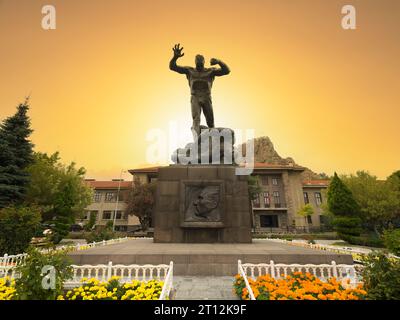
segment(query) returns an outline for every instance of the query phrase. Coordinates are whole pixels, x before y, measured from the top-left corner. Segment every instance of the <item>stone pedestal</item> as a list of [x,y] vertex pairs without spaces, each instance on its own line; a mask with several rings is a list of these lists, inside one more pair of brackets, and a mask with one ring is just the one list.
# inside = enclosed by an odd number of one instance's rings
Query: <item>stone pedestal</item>
[[172,165],[168,167],[160,168],[158,177],[157,186],[156,204],[154,216],[154,242],[167,243],[251,243],[251,216],[249,202],[247,176],[236,176],[234,165]]

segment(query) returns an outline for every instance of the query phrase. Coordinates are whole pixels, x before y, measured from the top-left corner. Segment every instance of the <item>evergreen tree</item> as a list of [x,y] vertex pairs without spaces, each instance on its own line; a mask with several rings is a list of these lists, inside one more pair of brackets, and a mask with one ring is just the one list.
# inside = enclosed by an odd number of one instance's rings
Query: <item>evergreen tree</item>
[[337,216],[354,216],[358,215],[359,211],[359,207],[353,196],[352,192],[350,190],[342,181],[335,172],[334,176],[330,183],[327,194],[327,203],[329,211],[333,214]]
[[30,120],[27,114],[29,109],[28,99],[17,107],[17,112],[12,116],[4,120],[0,127],[0,208],[8,206],[12,204],[21,202],[26,192],[26,188],[29,182],[29,175],[25,170],[28,165],[30,165],[33,159],[33,145],[29,139],[29,137],[33,131],[30,126]]

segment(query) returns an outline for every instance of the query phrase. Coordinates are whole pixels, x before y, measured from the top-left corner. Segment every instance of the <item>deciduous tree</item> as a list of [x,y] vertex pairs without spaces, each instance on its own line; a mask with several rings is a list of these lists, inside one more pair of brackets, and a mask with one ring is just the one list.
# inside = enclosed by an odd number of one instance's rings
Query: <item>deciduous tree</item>
[[59,152],[49,155],[39,152],[34,154],[34,163],[28,167],[27,171],[31,177],[27,192],[26,202],[36,205],[41,208],[43,221],[47,221],[52,225],[53,233],[53,240],[56,244],[68,233],[71,225],[79,215],[83,214],[84,208],[91,203],[92,193],[91,189],[84,181],[84,176],[86,172],[84,168],[77,168],[75,163],[71,163],[66,165],[60,162]]
[[152,214],[154,208],[155,200],[156,185],[154,182],[150,183],[141,183],[139,179],[134,179],[133,183],[133,187],[128,197],[127,204],[127,213],[130,215],[134,215],[138,217],[142,228],[142,230],[147,230],[150,225]]

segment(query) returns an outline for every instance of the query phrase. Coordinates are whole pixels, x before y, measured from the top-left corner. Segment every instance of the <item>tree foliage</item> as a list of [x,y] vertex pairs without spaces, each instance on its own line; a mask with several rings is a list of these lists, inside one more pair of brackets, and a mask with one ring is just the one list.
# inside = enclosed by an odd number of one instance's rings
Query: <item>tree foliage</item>
[[33,145],[29,139],[32,132],[30,125],[30,120],[27,113],[29,109],[28,100],[17,107],[17,111],[13,116],[6,118],[0,126],[0,209],[10,205],[22,203],[29,180],[29,175],[25,172],[25,168],[31,164],[33,152]]
[[400,229],[395,229],[391,230],[385,230],[384,234],[383,235],[383,239],[385,246],[389,251],[395,255],[400,256]]
[[74,223],[75,219],[83,213],[85,207],[91,203],[92,195],[92,190],[84,181],[84,176],[86,172],[84,168],[76,168],[76,164],[73,162],[68,165],[64,165],[60,161],[59,153],[57,152],[49,156],[45,153],[34,153],[34,163],[28,167],[27,171],[31,177],[27,192],[26,201],[31,204],[38,205],[41,209],[43,220],[52,225],[53,232],[53,236],[52,240],[57,243],[69,232],[70,226]]
[[150,183],[141,183],[139,179],[134,179],[133,183],[133,187],[129,194],[127,202],[127,208],[126,212],[130,215],[134,215],[138,217],[142,228],[142,230],[147,230],[150,224],[151,218],[155,203],[155,199],[156,185],[154,182]]
[[351,191],[342,181],[335,172],[334,176],[331,181],[327,193],[327,202],[329,211],[333,214],[337,216],[356,216],[359,212],[359,207]]
[[251,174],[248,178],[248,190],[250,201],[256,199],[262,191],[262,188],[260,184],[260,180],[259,176],[251,176]]
[[0,255],[9,254],[19,254],[25,252],[37,230],[40,226],[40,221],[41,219],[39,209],[31,207],[14,206],[1,209],[0,212]]
[[307,204],[303,206],[297,213],[301,216],[307,218],[305,217],[312,216],[314,214],[314,210],[311,204]]
[[360,208],[360,216],[367,228],[374,231],[378,234],[380,234],[386,229],[390,228],[400,217],[400,184],[398,184],[399,178],[396,174],[392,175],[388,180],[378,180],[377,177],[372,175],[365,171],[358,171],[355,175],[351,175],[342,177],[343,181],[352,193]]
[[373,252],[367,256],[363,262],[364,265],[362,274],[365,290],[367,291],[368,299],[373,300],[400,300],[400,260],[396,259],[391,259],[382,252]]
[[309,225],[308,221],[308,217],[313,215],[314,214],[314,210],[311,204],[306,204],[296,213],[299,215],[305,218],[305,224],[307,228],[307,233],[308,231],[308,225]]

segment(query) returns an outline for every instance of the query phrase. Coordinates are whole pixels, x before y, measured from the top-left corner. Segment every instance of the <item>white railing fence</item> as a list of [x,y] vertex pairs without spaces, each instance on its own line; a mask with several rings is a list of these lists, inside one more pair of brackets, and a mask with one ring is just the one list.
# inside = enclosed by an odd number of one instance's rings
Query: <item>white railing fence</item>
[[25,260],[27,256],[26,252],[25,254],[11,255],[6,254],[2,257],[0,257],[0,267],[16,266],[23,263]]
[[[83,244],[65,245],[59,246],[54,249],[53,248],[47,249],[40,249],[40,252],[47,253],[53,251],[60,251],[64,250],[75,251],[85,250],[97,247],[109,245],[123,242],[129,240],[128,236],[123,238],[120,238],[105,240],[98,242],[94,242],[87,244]],[[27,253],[21,253],[23,254],[11,255],[5,254],[2,258],[0,255],[0,269],[4,267],[11,266],[17,266],[25,262],[26,256],[27,258]]]
[[[105,282],[111,279],[111,277],[115,276],[119,277],[119,282],[124,283],[130,282],[133,280],[145,281],[154,280],[163,281],[162,291],[159,300],[165,300],[169,298],[173,285],[173,262],[171,261],[169,265],[162,264],[160,265],[126,265],[118,264],[114,265],[111,261],[106,265],[105,264],[95,265],[72,265],[73,270],[71,279],[64,282],[64,288],[69,289],[82,285],[82,279],[87,278],[87,279],[94,278],[102,282]],[[9,277],[12,279],[17,278],[20,276],[16,271],[16,265],[0,266],[0,278]]]
[[248,280],[248,278],[246,272],[243,267],[241,260],[238,260],[238,274],[244,279],[246,287],[247,288],[250,299],[251,300],[256,300],[256,299],[253,292]]
[[2,257],[0,257],[0,278],[6,277],[8,276],[12,278],[16,277],[16,267],[24,263],[27,256],[26,252],[25,254],[11,255],[6,254]]
[[[129,238],[127,237],[122,237],[124,238],[119,238],[107,240],[100,241],[98,242],[94,242],[86,244],[79,244],[81,243],[76,244],[62,245],[57,247],[55,250],[63,250],[76,251],[85,250],[97,247],[120,243],[129,240]],[[48,252],[54,249],[41,249],[41,252]]]
[[64,287],[67,289],[82,285],[82,278],[95,278],[103,282],[108,281],[111,277],[116,276],[120,278],[119,281],[123,283],[131,282],[133,280],[145,281],[154,280],[163,281],[162,291],[159,299],[162,300],[169,298],[173,285],[173,262],[171,261],[169,265],[162,264],[160,265],[123,265],[119,264],[113,265],[111,261],[106,265],[72,265],[73,269],[73,273],[72,278],[64,283]]
[[355,266],[353,265],[338,264],[334,261],[330,264],[287,264],[275,263],[271,260],[269,264],[262,263],[260,264],[256,264],[244,263],[243,265],[240,259],[238,262],[238,272],[243,278],[249,293],[250,300],[256,300],[248,280],[249,277],[255,279],[259,276],[270,274],[272,278],[279,279],[283,278],[295,272],[309,273],[324,281],[334,277],[338,280],[350,280],[350,285],[354,287],[361,282],[361,278],[357,274]]
[[146,281],[155,280],[164,281],[167,276],[170,266],[165,264],[157,265],[135,265],[137,264],[129,265],[124,265],[118,264],[114,265],[111,261],[106,265],[105,264],[95,265],[72,265],[73,269],[73,273],[72,278],[65,283],[65,285],[71,287],[79,285],[84,277],[88,279],[93,278],[103,282],[108,281],[111,277],[116,276],[120,278],[120,282],[125,283],[134,280]]
[[[282,243],[289,244],[289,245],[305,247],[318,250],[329,251],[342,254],[351,254],[354,261],[358,263],[363,263],[362,259],[375,249],[364,248],[350,247],[343,247],[325,244],[314,244],[299,240],[295,240],[289,241],[285,239],[267,238],[269,239],[261,239],[265,240]],[[400,259],[398,256],[388,253],[388,257],[395,259]]]
[[173,262],[171,261],[169,265],[169,268],[166,276],[164,279],[164,284],[160,296],[159,300],[167,300],[170,298],[172,289],[173,289]]

